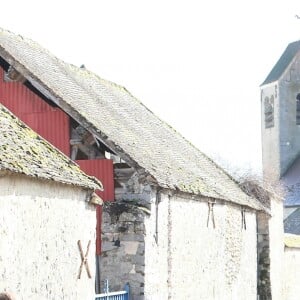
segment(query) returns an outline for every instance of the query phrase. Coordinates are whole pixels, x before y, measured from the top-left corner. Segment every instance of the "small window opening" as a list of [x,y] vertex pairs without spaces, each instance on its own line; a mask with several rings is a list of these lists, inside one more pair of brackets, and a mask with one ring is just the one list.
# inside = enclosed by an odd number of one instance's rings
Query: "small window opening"
[[300,125],[300,93],[298,93],[296,97],[296,125]]
[[265,128],[270,128],[274,126],[274,97],[273,95],[269,98],[270,97],[265,97],[264,101],[264,105],[265,123]]

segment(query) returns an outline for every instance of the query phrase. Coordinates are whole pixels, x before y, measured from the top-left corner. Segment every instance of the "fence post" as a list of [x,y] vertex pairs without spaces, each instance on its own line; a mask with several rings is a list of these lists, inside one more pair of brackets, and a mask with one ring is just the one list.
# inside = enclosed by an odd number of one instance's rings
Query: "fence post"
[[108,279],[106,279],[104,285],[104,291],[105,293],[109,293],[109,284]]
[[124,287],[124,289],[127,293],[126,298],[126,300],[130,300],[130,288],[129,283],[126,283]]

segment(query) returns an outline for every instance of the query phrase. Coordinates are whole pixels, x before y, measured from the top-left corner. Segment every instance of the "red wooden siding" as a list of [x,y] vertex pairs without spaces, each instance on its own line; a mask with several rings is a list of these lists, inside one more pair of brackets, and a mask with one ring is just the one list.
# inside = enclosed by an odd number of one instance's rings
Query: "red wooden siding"
[[6,107],[19,117],[19,113],[24,113],[43,112],[48,111],[54,108],[48,104],[44,101],[38,96],[25,86],[21,83],[17,82],[4,82],[4,71],[0,67],[0,102]]
[[[61,110],[50,105],[21,83],[15,82],[4,82],[4,72],[0,67],[0,102],[30,127],[35,131],[65,154],[70,157],[70,120],[68,115]],[[97,178],[102,182],[104,188],[103,192],[97,192],[104,201],[114,201],[114,185],[113,164],[112,160],[101,159],[99,160],[80,160],[76,161],[84,172]],[[96,247],[96,254],[100,255],[101,251],[101,229],[102,209],[99,205],[97,208]]]
[[[100,159],[96,160],[76,160],[82,170],[89,175],[94,176],[102,182],[104,188],[104,192],[97,192],[101,198],[105,201],[114,201],[114,186],[113,165],[113,161],[106,159]],[[96,217],[97,215],[96,236],[96,254],[99,255],[101,254],[101,234],[102,212],[102,207],[97,205]]]
[[56,147],[61,151],[68,156],[70,156],[70,146],[69,142],[70,138],[69,123],[69,117],[64,112],[59,109],[54,109],[51,111],[37,113],[33,113],[21,114],[20,117],[27,125]]
[[48,104],[24,85],[17,82],[4,82],[4,71],[0,68],[0,102],[11,111],[31,128],[69,157],[70,153],[70,147],[69,142],[70,138],[69,121],[69,116],[59,109],[53,107]]
[[85,173],[89,175],[94,176],[99,179],[102,183],[104,188],[104,192],[98,192],[99,196],[105,201],[114,201],[114,184],[113,165],[113,161],[108,159],[97,159],[93,160],[76,160],[76,163],[78,163],[80,167]]

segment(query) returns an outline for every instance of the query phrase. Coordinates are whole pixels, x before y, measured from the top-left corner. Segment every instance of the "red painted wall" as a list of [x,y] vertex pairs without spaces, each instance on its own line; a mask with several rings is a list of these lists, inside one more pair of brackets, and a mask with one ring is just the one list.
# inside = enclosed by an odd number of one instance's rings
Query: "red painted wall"
[[54,109],[44,101],[41,101],[40,97],[35,94],[21,83],[15,82],[4,82],[4,71],[0,67],[0,102],[15,114],[19,117],[19,113],[24,113],[43,112],[48,111]]
[[94,176],[99,179],[102,183],[104,188],[104,192],[98,192],[99,196],[105,201],[114,201],[114,184],[113,165],[113,161],[109,159],[96,159],[94,160],[76,160],[76,162],[80,167],[83,171],[89,175]]
[[[70,146],[69,142],[70,138],[70,121],[69,116],[60,109],[51,106],[24,85],[17,82],[4,82],[4,72],[0,67],[0,102],[31,128],[56,147],[65,154],[70,157]],[[83,171],[89,175],[94,176],[100,180],[104,187],[104,191],[97,194],[105,201],[114,201],[114,187],[113,164],[112,160],[100,159],[102,160],[78,160],[77,162]],[[98,255],[101,251],[101,223],[102,209],[99,205],[97,209],[96,249]]]
[[[89,175],[94,176],[102,182],[104,190],[103,192],[97,192],[101,198],[105,201],[114,201],[114,186],[113,165],[113,161],[106,159],[100,159],[96,160],[76,160],[82,170]],[[96,237],[96,254],[99,255],[101,254],[101,234],[102,212],[102,206],[97,206],[97,214]]]
[[4,73],[2,69],[0,69],[0,102],[31,128],[69,157],[70,155],[70,146],[69,142],[70,138],[69,121],[69,116],[59,109],[53,107],[48,104],[22,84],[17,82],[4,82]]
[[40,135],[61,151],[69,157],[70,155],[70,144],[69,117],[62,110],[58,109],[54,109],[54,110],[36,113],[20,114],[20,119]]

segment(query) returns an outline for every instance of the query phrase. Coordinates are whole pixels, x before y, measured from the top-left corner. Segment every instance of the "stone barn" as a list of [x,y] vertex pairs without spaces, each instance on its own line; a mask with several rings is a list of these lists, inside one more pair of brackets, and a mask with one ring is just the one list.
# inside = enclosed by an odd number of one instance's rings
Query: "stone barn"
[[[105,280],[109,281],[111,290],[120,290],[128,281],[131,288],[132,300],[149,299],[257,299],[257,286],[262,282],[259,269],[268,274],[268,270],[258,268],[261,246],[260,235],[268,236],[261,219],[268,223],[269,211],[260,201],[244,193],[234,179],[172,128],[156,116],[123,87],[103,79],[83,67],[77,67],[60,60],[36,43],[7,31],[0,30],[0,101],[22,119],[74,160],[89,174],[97,176],[103,183],[106,194],[102,194],[104,202],[103,213],[98,209],[98,240],[101,236],[101,251],[97,252],[97,270],[96,291],[102,290]],[[44,120],[60,120],[61,130],[51,131],[51,123]],[[105,170],[110,170],[109,176],[101,177]],[[258,226],[263,232],[257,232]]]
[[[93,192],[102,188],[101,182],[83,173],[76,164],[30,129],[0,104],[0,244],[0,292],[10,292],[18,299],[93,299],[94,295],[95,267],[95,204],[99,204],[102,200]],[[86,258],[87,264],[81,263]]]

